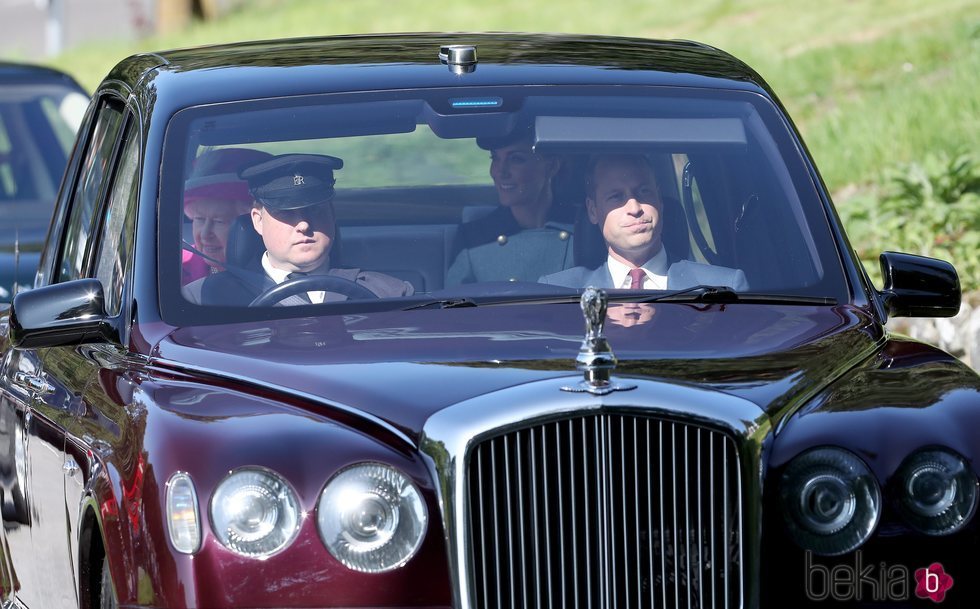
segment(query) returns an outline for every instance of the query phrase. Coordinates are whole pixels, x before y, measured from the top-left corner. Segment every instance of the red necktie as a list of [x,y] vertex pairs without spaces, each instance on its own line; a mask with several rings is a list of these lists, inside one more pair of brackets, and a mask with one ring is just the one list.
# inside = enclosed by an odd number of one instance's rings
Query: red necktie
[[642,289],[644,279],[646,275],[643,269],[639,268],[632,268],[628,273],[631,281],[629,289],[636,290]]

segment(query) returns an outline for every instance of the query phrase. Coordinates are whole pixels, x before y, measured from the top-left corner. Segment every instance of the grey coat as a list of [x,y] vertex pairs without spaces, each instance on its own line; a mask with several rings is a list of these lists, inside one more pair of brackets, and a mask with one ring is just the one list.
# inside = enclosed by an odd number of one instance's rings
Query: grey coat
[[573,229],[572,212],[568,207],[555,205],[548,222],[541,228],[521,229],[508,208],[500,207],[484,218],[463,224],[460,228],[459,235],[455,248],[458,253],[447,273],[446,285],[450,286],[465,283],[495,281],[536,281],[541,275],[571,266],[573,258]]

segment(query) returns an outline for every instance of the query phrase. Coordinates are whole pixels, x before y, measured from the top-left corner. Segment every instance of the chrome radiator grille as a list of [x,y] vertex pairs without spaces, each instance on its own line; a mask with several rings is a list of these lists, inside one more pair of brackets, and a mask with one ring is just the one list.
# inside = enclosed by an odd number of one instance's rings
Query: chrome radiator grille
[[718,431],[672,421],[617,414],[602,414],[573,418],[513,432],[484,441],[471,451],[467,479],[471,597],[474,607],[651,608],[740,607],[742,600],[741,524],[739,458],[732,438]]

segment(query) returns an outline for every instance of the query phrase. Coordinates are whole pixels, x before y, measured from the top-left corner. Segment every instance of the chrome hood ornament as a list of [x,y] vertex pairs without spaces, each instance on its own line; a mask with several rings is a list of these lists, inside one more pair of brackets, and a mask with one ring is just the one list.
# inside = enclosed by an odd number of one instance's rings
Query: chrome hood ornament
[[617,382],[611,378],[611,371],[617,366],[617,360],[603,334],[603,330],[607,308],[607,296],[604,290],[589,286],[585,289],[581,298],[581,306],[586,322],[586,334],[576,358],[576,368],[584,373],[584,379],[575,385],[561,387],[562,391],[575,392],[587,392],[594,395],[605,395],[615,391],[625,391],[635,389],[636,385]]

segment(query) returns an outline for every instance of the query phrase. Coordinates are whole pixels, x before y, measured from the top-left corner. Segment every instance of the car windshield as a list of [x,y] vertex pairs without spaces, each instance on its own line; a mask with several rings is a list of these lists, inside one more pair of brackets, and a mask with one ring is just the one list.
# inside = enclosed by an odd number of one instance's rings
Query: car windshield
[[87,96],[60,84],[48,83],[24,84],[5,84],[0,81],[0,217],[9,228],[14,220],[22,226],[27,219],[37,219],[39,230],[46,230],[62,175],[77,131],[88,102]]
[[617,297],[638,299],[708,285],[728,293],[830,302],[847,300],[847,288],[835,243],[813,178],[779,111],[766,98],[750,92],[648,87],[507,87],[332,95],[252,101],[184,109],[170,123],[161,177],[160,268],[163,313],[185,324],[279,316],[341,313],[363,310],[440,306],[477,306],[496,302],[572,300],[588,285],[605,288]]

